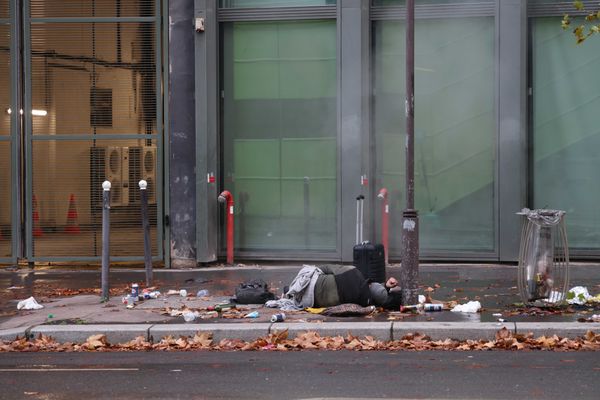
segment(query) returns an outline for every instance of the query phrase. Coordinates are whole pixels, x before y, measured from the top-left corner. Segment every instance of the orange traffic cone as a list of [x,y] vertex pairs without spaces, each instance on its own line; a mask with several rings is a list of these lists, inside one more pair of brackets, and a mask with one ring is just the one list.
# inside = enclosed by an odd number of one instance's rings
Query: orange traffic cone
[[80,233],[80,228],[78,224],[78,216],[75,201],[75,197],[73,193],[70,196],[68,213],[67,214],[67,224],[65,227],[65,232],[70,233]]
[[32,199],[33,211],[32,215],[33,221],[33,236],[35,237],[39,237],[43,236],[43,232],[40,226],[40,221],[39,214],[37,208],[37,202],[36,197],[34,194]]

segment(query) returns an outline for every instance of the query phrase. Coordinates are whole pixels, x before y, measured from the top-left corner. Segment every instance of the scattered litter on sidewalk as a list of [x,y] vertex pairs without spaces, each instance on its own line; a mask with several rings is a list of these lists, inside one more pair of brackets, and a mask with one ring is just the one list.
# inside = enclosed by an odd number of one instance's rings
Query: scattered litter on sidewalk
[[600,322],[600,314],[593,314],[591,317],[587,318],[580,318],[576,321],[581,322]]
[[136,298],[135,299],[132,295],[126,297],[126,308],[130,309],[134,308],[135,304]]
[[481,303],[478,301],[469,301],[468,303],[456,306],[450,311],[455,312],[472,313],[476,313],[480,311],[481,309]]
[[185,311],[182,315],[186,323],[187,322],[192,322],[199,316],[199,312]]
[[592,297],[589,293],[587,287],[577,286],[570,289],[567,293],[566,299],[568,304],[572,304],[583,305]]
[[258,318],[259,314],[258,311],[254,311],[252,312],[251,312],[245,315],[244,318]]
[[563,293],[556,291],[552,290],[554,291],[551,291],[546,301],[547,303],[554,304],[558,304],[562,302],[563,298]]
[[196,297],[202,298],[200,297],[205,297],[209,296],[209,291],[205,289],[202,289],[197,292]]
[[153,291],[151,291],[143,294],[144,299],[157,299],[161,294],[161,292],[157,290]]
[[18,310],[24,309],[27,310],[35,310],[43,308],[44,306],[38,303],[33,296],[18,302],[17,307]]
[[270,320],[272,323],[283,322],[284,322],[286,318],[286,314],[284,313],[278,313],[273,315],[272,315]]
[[22,286],[10,286],[12,287],[8,287],[7,290],[17,290],[24,289],[24,287]]

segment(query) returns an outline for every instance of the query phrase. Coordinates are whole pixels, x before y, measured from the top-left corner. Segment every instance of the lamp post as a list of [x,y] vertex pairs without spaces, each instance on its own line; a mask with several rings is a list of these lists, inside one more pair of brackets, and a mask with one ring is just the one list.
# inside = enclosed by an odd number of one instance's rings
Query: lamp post
[[403,212],[402,239],[403,249],[401,275],[402,297],[403,304],[408,305],[416,304],[418,301],[417,286],[419,259],[418,224],[418,212],[414,207],[414,11],[415,5],[414,0],[406,0],[406,98],[405,102],[406,126],[406,207]]

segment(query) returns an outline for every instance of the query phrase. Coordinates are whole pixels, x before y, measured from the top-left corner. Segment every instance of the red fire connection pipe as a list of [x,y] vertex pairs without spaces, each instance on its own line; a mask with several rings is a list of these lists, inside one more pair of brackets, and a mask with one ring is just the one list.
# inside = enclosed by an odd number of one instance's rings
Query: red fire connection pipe
[[234,260],[233,254],[234,248],[234,202],[233,195],[229,191],[225,190],[218,196],[218,201],[222,203],[226,203],[227,221],[227,264],[233,264]]
[[377,197],[382,200],[382,241],[384,248],[385,264],[388,265],[389,243],[389,211],[388,196],[388,192],[386,188],[381,188]]

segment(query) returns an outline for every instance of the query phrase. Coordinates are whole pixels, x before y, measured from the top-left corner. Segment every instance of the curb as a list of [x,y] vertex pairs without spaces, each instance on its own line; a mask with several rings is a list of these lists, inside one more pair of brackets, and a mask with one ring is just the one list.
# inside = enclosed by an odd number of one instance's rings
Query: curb
[[316,331],[321,337],[351,335],[359,337],[370,336],[381,341],[399,340],[404,336],[415,333],[421,333],[435,340],[453,339],[460,340],[493,340],[498,330],[505,328],[519,334],[532,333],[534,337],[550,337],[556,335],[562,338],[572,339],[584,336],[588,330],[600,332],[600,323],[584,323],[566,322],[548,323],[510,322],[500,323],[430,322],[425,323],[411,322],[361,322],[289,323],[259,323],[241,324],[229,323],[185,324],[112,324],[84,325],[42,325],[4,330],[0,330],[0,340],[14,340],[17,336],[33,339],[42,334],[52,337],[58,342],[84,343],[90,335],[105,334],[109,343],[124,343],[140,336],[156,343],[166,336],[194,336],[197,332],[212,332],[214,343],[226,339],[235,339],[251,341],[275,332],[280,332],[287,329],[289,337],[293,338],[306,331]]
[[12,341],[19,337],[19,338],[28,337],[27,332],[28,328],[30,327],[21,327],[19,328],[15,328],[3,330],[0,330],[0,340],[8,341]]
[[224,339],[238,339],[246,341],[252,341],[260,337],[265,336],[269,333],[269,323],[252,323],[248,324],[222,323],[211,323],[207,324],[181,324],[153,325],[149,331],[149,340],[156,342],[167,336],[179,337],[182,336],[194,336],[196,333],[209,332],[213,334],[213,342],[217,343]]
[[[293,338],[306,331],[317,331],[321,337],[336,336],[345,336],[350,335],[358,337],[371,336],[375,339],[382,341],[388,341],[392,340],[392,334],[393,324],[390,322],[327,322],[323,323],[280,323],[272,324],[270,332],[279,332],[288,329],[288,337]],[[424,326],[420,324],[421,329]]]
[[86,342],[87,338],[93,335],[100,334],[106,335],[108,343],[123,343],[134,339],[139,336],[148,337],[149,330],[152,325],[148,324],[116,324],[114,325],[44,325],[36,326],[30,329],[28,339],[34,339],[40,334],[51,337],[60,343],[70,342],[73,343],[81,343]]

